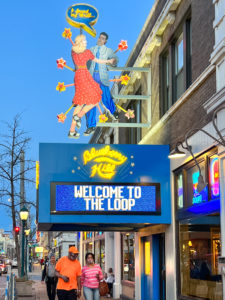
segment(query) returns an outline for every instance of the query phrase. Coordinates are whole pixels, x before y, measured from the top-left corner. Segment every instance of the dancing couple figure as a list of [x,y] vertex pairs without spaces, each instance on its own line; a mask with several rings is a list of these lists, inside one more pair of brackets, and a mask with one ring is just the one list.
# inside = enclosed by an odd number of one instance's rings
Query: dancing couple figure
[[85,35],[80,35],[76,37],[75,42],[72,48],[72,58],[76,68],[74,79],[75,87],[75,95],[73,99],[73,102],[75,106],[71,126],[68,135],[69,138],[79,138],[80,134],[76,131],[76,127],[78,130],[81,126],[81,118],[88,112],[92,109],[101,101],[102,97],[102,90],[97,82],[93,78],[87,67],[87,62],[90,60],[98,64],[114,64],[115,62],[114,58],[108,59],[100,59],[95,57],[91,51],[87,49],[87,41]]

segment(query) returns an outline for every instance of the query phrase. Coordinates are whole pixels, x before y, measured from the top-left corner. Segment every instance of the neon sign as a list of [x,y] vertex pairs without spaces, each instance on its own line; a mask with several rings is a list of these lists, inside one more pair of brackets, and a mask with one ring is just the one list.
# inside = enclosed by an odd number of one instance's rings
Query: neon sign
[[199,171],[192,173],[193,194],[192,203],[194,204],[198,204],[204,202],[208,200],[207,193],[207,187],[202,191],[199,193],[197,189],[199,173]]
[[179,174],[177,181],[178,191],[178,206],[179,208],[183,208],[183,178],[182,174]]
[[213,199],[219,197],[220,193],[219,180],[219,162],[218,157],[214,157],[210,162],[210,180],[211,194],[211,198]]
[[94,162],[95,163],[91,168],[91,173],[90,177],[95,177],[93,176],[97,175],[102,178],[107,179],[112,179],[112,178],[116,173],[116,166],[122,165],[123,164],[127,161],[127,157],[123,155],[119,152],[111,149],[109,145],[108,145],[103,148],[99,150],[94,149],[96,148],[91,148],[91,150],[86,150],[83,154],[83,161],[84,165],[86,165],[90,162]]

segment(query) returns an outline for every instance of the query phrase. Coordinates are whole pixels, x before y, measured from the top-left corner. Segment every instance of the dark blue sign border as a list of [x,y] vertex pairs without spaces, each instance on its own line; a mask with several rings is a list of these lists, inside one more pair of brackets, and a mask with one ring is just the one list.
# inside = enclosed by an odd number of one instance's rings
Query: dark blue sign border
[[[96,182],[95,183],[91,182],[51,182],[51,188],[50,192],[51,202],[51,211],[50,213],[54,215],[160,215],[161,213],[161,205],[160,188],[160,184],[158,183],[127,183],[123,182],[119,183],[112,182],[108,183]],[[155,186],[156,188],[156,211],[150,212],[149,210],[148,212],[144,211],[56,211],[56,186],[58,185],[87,185],[118,186]]]

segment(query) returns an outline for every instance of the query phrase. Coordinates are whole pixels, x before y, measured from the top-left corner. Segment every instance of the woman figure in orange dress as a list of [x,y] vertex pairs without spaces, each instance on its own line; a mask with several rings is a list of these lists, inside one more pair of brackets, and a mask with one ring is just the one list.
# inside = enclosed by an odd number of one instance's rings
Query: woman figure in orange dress
[[91,51],[86,49],[87,45],[86,37],[84,35],[80,35],[76,37],[75,42],[72,48],[72,58],[76,68],[74,80],[75,84],[75,95],[73,99],[73,102],[76,106],[74,110],[72,121],[70,129],[68,136],[70,138],[79,138],[80,134],[75,130],[76,126],[79,129],[81,126],[81,119],[84,115],[101,101],[102,91],[99,85],[92,77],[90,73],[87,68],[87,61],[92,60],[97,63],[107,64],[113,64],[113,59],[107,60],[103,60],[95,58]]

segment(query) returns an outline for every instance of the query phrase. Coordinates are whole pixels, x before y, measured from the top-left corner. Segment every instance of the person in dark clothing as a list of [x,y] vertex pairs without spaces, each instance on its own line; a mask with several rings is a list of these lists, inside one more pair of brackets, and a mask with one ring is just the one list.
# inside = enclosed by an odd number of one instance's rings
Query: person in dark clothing
[[46,263],[42,273],[42,282],[44,282],[45,280],[47,291],[47,293],[49,300],[55,300],[56,291],[56,287],[58,279],[55,273],[55,270],[56,262],[54,254],[50,255],[50,261]]

